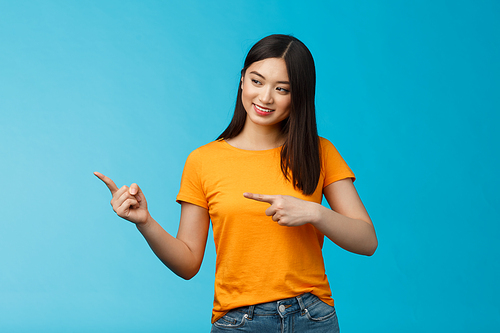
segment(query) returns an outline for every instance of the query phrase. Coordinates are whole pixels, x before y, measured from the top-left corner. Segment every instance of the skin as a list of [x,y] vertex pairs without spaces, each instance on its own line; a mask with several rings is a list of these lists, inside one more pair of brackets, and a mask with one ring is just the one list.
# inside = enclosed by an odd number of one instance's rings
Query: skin
[[[247,113],[246,121],[242,132],[237,136],[226,141],[230,144],[238,148],[248,150],[262,150],[275,148],[281,146],[285,140],[280,134],[280,123],[287,118],[290,112],[291,98],[290,85],[284,82],[289,82],[286,65],[283,59],[275,58],[269,58],[264,60],[256,62],[249,66],[241,80],[242,98],[242,103]],[[254,105],[264,108],[274,110],[264,116],[258,114],[254,109]]]
[[201,265],[203,259],[209,226],[209,217],[207,209],[188,203],[182,202],[180,224],[177,237],[174,237],[164,230],[151,216],[148,211],[146,198],[138,185],[134,183],[130,187],[124,186],[119,189],[111,179],[98,172],[93,173],[104,182],[112,194],[111,204],[117,215],[135,224],[137,228],[145,238],[151,248],[161,261],[176,274],[185,279],[189,279],[196,275]]
[[370,218],[360,199],[351,179],[344,179],[333,183],[324,188],[324,195],[332,209],[327,208],[317,203],[302,200],[291,196],[279,195],[268,195],[249,193],[244,193],[245,198],[269,203],[270,207],[264,212],[274,221],[283,226],[292,227],[310,223],[336,244],[348,251],[369,256],[374,253],[378,245],[374,228]]
[[[243,194],[247,199],[265,202],[270,205],[265,211],[266,215],[281,226],[294,227],[309,223],[313,225],[334,243],[348,251],[365,255],[372,255],[376,250],[378,243],[372,222],[353,184],[351,179],[343,179],[333,183],[324,188],[323,193],[331,208],[327,208],[319,204],[299,199],[291,196],[248,193]],[[105,183],[112,195],[111,204],[117,215],[135,224],[159,259],[176,274],[185,279],[190,279],[199,271],[203,258],[208,234],[210,217],[207,209],[185,202],[181,202],[181,215],[179,228],[176,238],[169,234],[152,218],[148,211],[146,198],[137,183],[118,188],[112,180],[98,172],[94,172],[96,176]],[[252,64],[247,70],[241,80],[242,102],[247,112],[246,122],[242,133],[226,142],[238,148],[249,150],[261,150],[280,147],[285,139],[280,134],[280,122],[287,118],[290,111],[291,95],[284,59],[270,58]],[[254,105],[270,110],[270,114],[260,115],[256,112]]]

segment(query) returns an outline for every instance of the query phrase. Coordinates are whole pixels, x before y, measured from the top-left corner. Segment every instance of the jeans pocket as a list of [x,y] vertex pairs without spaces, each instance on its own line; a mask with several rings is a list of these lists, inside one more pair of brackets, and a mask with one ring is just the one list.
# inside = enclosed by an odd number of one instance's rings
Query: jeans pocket
[[241,311],[235,310],[231,310],[213,324],[214,326],[222,328],[235,328],[240,327],[245,324],[246,319],[248,316],[247,314]]
[[308,319],[309,319],[313,321],[323,321],[328,319],[334,316],[336,316],[336,311],[334,307],[329,305],[318,299],[317,301],[307,307],[304,311],[304,312]]

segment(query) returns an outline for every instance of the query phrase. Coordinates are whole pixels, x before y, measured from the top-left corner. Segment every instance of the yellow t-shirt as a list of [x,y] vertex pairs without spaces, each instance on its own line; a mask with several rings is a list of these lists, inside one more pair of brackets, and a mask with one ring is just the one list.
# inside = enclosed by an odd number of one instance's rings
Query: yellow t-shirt
[[305,200],[322,203],[322,188],[338,180],[355,177],[333,145],[326,139],[320,138],[322,170],[317,189],[312,195],[306,196],[294,189],[293,185],[284,178],[280,166],[280,148],[260,151],[252,151],[235,148],[222,140],[212,142],[197,149],[188,156],[182,176],[180,191],[177,197],[178,202],[188,202],[208,209],[212,224],[217,257],[216,264],[214,302],[212,317],[212,323],[234,308],[268,302],[296,296],[309,292],[315,295],[328,304],[333,305],[329,284],[326,276],[322,254],[324,235],[310,224],[297,227],[280,226],[264,213],[269,204],[248,199],[243,197],[244,192],[273,195],[277,194],[293,196]]

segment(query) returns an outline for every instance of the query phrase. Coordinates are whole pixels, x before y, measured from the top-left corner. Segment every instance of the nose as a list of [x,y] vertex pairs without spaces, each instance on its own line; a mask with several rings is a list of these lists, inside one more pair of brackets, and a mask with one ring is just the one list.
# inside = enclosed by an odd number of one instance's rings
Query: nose
[[272,104],[273,102],[272,89],[270,88],[263,88],[259,96],[259,100],[264,104]]

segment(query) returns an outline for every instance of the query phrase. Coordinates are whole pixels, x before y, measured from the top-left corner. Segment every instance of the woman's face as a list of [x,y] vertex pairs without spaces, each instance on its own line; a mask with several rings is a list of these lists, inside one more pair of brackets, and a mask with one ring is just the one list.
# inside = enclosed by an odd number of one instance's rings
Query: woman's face
[[249,66],[241,80],[242,96],[242,103],[247,113],[247,119],[256,125],[265,126],[276,126],[288,117],[290,112],[291,100],[290,85],[285,60],[280,58],[268,58],[263,60],[256,62]]

